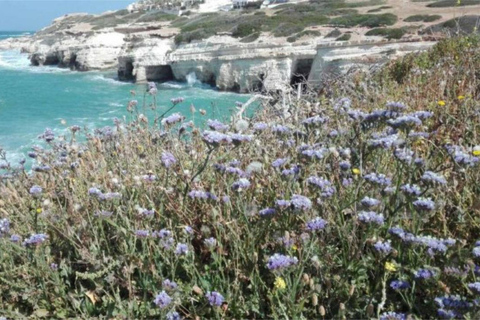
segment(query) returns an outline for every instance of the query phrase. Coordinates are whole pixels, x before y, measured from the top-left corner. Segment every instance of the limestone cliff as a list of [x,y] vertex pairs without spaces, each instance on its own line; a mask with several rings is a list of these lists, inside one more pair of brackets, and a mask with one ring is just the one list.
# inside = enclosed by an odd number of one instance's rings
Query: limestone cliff
[[55,65],[80,71],[114,69],[118,70],[119,79],[139,82],[152,81],[186,80],[188,75],[194,73],[198,80],[215,86],[222,90],[232,90],[242,92],[253,90],[281,90],[292,83],[307,80],[312,84],[318,83],[326,70],[341,70],[355,63],[369,64],[414,51],[426,49],[435,43],[422,40],[421,38],[388,42],[379,37],[371,37],[362,41],[342,42],[322,37],[311,37],[295,43],[290,43],[280,38],[274,38],[267,34],[263,34],[253,42],[244,43],[228,35],[218,35],[186,44],[175,44],[174,37],[179,32],[166,23],[138,23],[133,16],[127,19],[114,13],[107,13],[98,17],[84,14],[69,15],[56,19],[52,25],[42,30],[31,37],[14,39],[0,42],[0,49],[19,49],[30,54],[31,65]]

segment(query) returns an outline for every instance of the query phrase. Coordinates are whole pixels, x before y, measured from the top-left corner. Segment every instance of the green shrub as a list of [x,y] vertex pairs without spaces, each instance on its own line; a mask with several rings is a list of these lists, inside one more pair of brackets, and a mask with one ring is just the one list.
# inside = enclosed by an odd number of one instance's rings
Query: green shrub
[[407,32],[405,28],[375,28],[365,33],[365,35],[370,36],[382,36],[387,38],[388,39],[399,39],[403,37]]
[[351,34],[346,33],[336,39],[336,41],[346,41],[350,40],[351,36]]
[[413,15],[408,17],[403,21],[408,22],[432,22],[442,18],[442,16],[438,15]]
[[396,15],[389,13],[374,15],[370,14],[362,14],[350,15],[339,17],[333,18],[330,22],[331,25],[342,27],[352,27],[359,26],[372,28],[376,27],[387,26],[392,25],[396,23],[398,19]]
[[462,1],[456,0],[442,0],[432,3],[428,4],[427,7],[436,8],[442,7],[446,7],[465,6],[476,5],[480,4],[480,0],[460,0]]

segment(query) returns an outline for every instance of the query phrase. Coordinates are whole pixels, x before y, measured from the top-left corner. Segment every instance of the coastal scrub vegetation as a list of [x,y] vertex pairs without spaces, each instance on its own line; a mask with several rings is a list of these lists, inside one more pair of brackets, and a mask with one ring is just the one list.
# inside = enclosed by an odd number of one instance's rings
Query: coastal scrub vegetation
[[381,14],[359,14],[355,8],[367,5],[382,3],[382,1],[372,1],[363,3],[349,3],[342,1],[327,1],[313,2],[293,5],[289,4],[283,5],[276,8],[274,14],[269,16],[257,14],[259,12],[241,11],[199,14],[188,19],[182,18],[172,22],[172,26],[180,28],[181,32],[174,40],[177,44],[190,42],[194,40],[200,40],[219,33],[230,33],[233,37],[242,38],[261,32],[270,32],[276,37],[291,37],[309,27],[321,25],[331,25],[341,27],[350,27],[359,26],[372,28],[392,25],[397,22],[397,17],[391,13]]
[[[155,102],[156,86],[150,82],[146,93],[137,93],[127,105],[128,116],[125,121],[116,119],[111,127],[99,128],[92,132],[75,125],[67,136],[58,136],[48,129],[38,137],[41,143],[27,154],[35,161],[29,174],[23,164],[9,163],[1,152],[0,205],[0,315],[9,318],[40,317],[57,318],[80,317],[191,319],[195,318],[224,319],[400,319],[475,318],[479,317],[480,271],[480,204],[478,197],[480,190],[480,115],[479,98],[480,42],[478,36],[441,40],[432,50],[392,62],[372,74],[360,71],[326,82],[320,90],[312,90],[302,95],[295,93],[274,94],[252,117],[234,115],[231,121],[219,121],[184,104],[183,99],[173,99],[170,110],[159,110]],[[187,118],[205,117],[205,125],[198,127]]]

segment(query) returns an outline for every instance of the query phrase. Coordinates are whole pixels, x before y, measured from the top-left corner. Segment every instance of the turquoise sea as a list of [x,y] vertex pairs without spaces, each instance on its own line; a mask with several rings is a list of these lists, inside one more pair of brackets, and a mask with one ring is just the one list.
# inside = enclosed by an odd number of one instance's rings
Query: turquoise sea
[[[137,93],[136,99],[141,106],[146,86],[116,81],[114,72],[91,72],[81,73],[55,67],[31,67],[27,55],[14,51],[0,51],[0,147],[7,151],[7,159],[13,163],[25,157],[32,145],[41,143],[38,137],[47,127],[53,129],[57,136],[66,133],[71,125],[79,125],[93,131],[94,128],[113,125],[113,119],[127,116],[126,106],[132,98],[130,91],[134,89]],[[193,80],[188,83],[169,82],[158,85],[157,107],[160,113],[171,106],[170,98],[183,97],[184,101],[171,112],[180,112],[188,117],[190,113],[190,105],[194,105],[197,111],[196,119],[200,118],[197,110],[204,109],[208,112],[204,118],[226,119],[235,107],[235,101],[245,102],[249,99],[249,95],[221,92],[208,86],[197,83]],[[0,39],[24,34],[0,32]]]

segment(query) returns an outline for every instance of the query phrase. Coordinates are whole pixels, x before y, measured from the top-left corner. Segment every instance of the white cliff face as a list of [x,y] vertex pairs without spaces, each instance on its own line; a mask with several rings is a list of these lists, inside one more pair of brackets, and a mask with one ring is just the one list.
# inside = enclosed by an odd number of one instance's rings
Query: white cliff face
[[[279,38],[264,36],[252,43],[243,43],[229,36],[215,36],[204,40],[178,46],[174,43],[175,30],[165,25],[144,25],[133,24],[95,30],[88,23],[82,22],[74,24],[69,23],[71,16],[56,19],[53,25],[32,37],[9,39],[0,42],[0,49],[20,49],[31,54],[30,58],[33,65],[56,64],[61,67],[67,67],[81,71],[111,69],[117,69],[120,80],[131,80],[139,82],[152,81],[168,81],[173,80],[186,81],[188,75],[194,73],[199,81],[211,84],[222,90],[231,90],[241,92],[256,90],[278,91],[284,89],[296,81],[307,80],[314,85],[320,83],[324,73],[332,70],[341,71],[354,64],[370,65],[414,51],[426,50],[435,43],[420,40],[416,42],[386,42],[379,39],[361,43],[344,43],[314,38],[300,44],[293,44]],[[82,19],[83,15],[76,15],[75,18]]]

